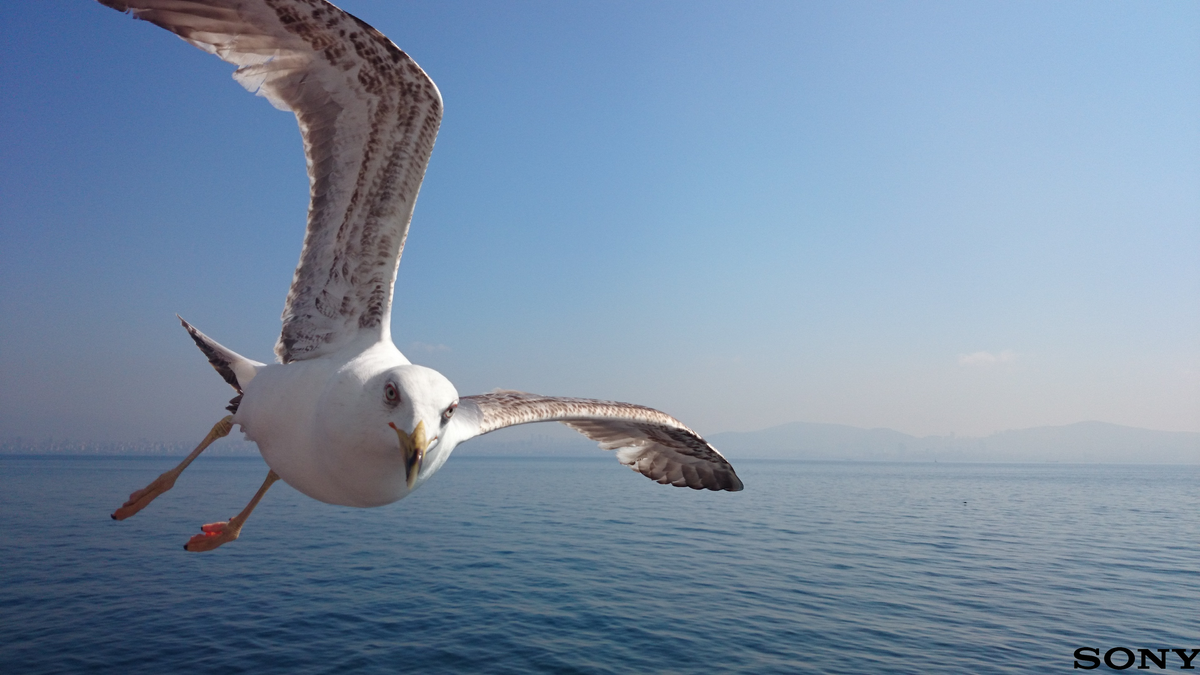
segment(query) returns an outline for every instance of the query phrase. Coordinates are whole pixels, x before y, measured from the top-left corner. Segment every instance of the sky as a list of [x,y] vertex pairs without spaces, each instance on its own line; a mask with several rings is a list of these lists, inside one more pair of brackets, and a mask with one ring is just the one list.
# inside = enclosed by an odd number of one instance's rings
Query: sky
[[[1192,2],[407,2],[347,0],[341,5],[390,37],[425,69],[444,95],[445,115],[417,206],[397,284],[392,336],[410,360],[441,370],[464,395],[499,388],[636,402],[661,408],[702,433],[754,430],[795,421],[886,427],[916,435],[984,435],[1000,430],[1095,420],[1163,430],[1200,431],[1200,4]],[[155,27],[83,0],[0,4],[0,422],[0,438],[191,442],[206,432],[232,394],[179,327],[174,313],[245,356],[271,362],[283,302],[301,246],[309,188],[295,119],[235,84],[231,67]]]

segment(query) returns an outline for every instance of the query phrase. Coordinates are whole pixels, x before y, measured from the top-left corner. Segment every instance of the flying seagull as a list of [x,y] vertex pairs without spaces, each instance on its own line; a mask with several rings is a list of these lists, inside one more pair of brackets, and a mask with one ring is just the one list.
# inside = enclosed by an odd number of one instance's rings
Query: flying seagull
[[442,116],[442,100],[436,85],[409,56],[373,27],[323,0],[99,0],[103,4],[169,30],[191,44],[236,66],[235,81],[297,117],[306,153],[311,198],[303,248],[284,307],[281,332],[274,350],[279,363],[266,365],[238,355],[179,319],[214,369],[237,391],[225,416],[182,463],[137,492],[111,516],[118,521],[130,517],[173,486],[178,476],[208,445],[238,426],[256,444],[270,469],[262,486],[244,509],[228,521],[208,524],[184,546],[189,551],[207,551],[237,538],[247,517],[274,482],[280,479],[312,498],[334,504],[368,508],[396,502],[430,479],[460,443],[503,427],[536,422],[559,421],[613,451],[621,463],[659,483],[709,490],[740,491],[744,486],[727,460],[698,434],[664,412],[635,404],[504,391],[461,397],[448,379],[432,369],[411,363],[392,343],[390,328],[394,281],[414,207]]

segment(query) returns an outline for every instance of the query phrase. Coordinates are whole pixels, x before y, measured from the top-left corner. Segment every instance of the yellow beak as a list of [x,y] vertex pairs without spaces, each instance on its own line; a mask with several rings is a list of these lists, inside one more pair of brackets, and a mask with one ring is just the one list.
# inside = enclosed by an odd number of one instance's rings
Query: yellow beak
[[419,474],[429,442],[425,433],[424,423],[420,420],[411,435],[399,428],[393,423],[388,424],[397,434],[405,465],[407,487],[411,490]]

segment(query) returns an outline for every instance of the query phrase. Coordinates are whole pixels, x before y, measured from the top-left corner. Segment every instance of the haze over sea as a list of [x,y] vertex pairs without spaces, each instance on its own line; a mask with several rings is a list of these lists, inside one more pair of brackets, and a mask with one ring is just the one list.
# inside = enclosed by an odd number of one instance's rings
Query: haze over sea
[[107,515],[132,491],[175,463],[172,457],[0,457],[0,659],[9,673],[344,673],[477,673],[775,672],[1014,673],[1071,671],[1076,647],[1200,648],[1200,466],[741,461],[737,467],[748,488],[742,493],[702,493],[653,485],[599,452],[594,459],[457,457],[414,496],[386,508],[361,510],[320,505],[281,483],[269,493],[236,542],[210,554],[187,554],[180,546],[201,524],[233,515],[259,485],[266,468],[257,458],[201,457],[171,491],[129,522],[112,522]]

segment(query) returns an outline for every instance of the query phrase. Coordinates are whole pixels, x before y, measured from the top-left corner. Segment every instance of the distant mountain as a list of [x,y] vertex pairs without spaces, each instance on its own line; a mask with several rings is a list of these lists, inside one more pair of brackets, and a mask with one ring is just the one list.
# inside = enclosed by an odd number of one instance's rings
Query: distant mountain
[[[1084,422],[1063,426],[1004,431],[982,438],[943,436],[917,437],[884,428],[866,429],[843,425],[797,422],[753,432],[727,432],[708,435],[708,440],[730,459],[790,459],[872,461],[1079,462],[1119,462],[1200,464],[1200,433],[1156,431],[1099,422]],[[564,426],[546,424],[524,430],[508,429],[467,442],[455,454],[483,456],[510,455],[539,456],[597,456],[595,444]]]
[[710,435],[709,440],[730,459],[743,458],[892,461],[1083,462],[1200,463],[1200,433],[1156,431],[1100,422],[1083,422],[1075,424],[1004,431],[983,438],[930,436],[920,438],[889,429],[864,429],[842,425],[807,423],[793,423],[754,432],[729,432]]

